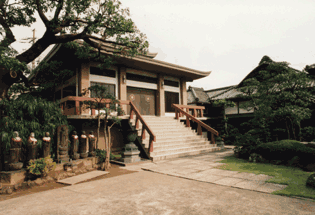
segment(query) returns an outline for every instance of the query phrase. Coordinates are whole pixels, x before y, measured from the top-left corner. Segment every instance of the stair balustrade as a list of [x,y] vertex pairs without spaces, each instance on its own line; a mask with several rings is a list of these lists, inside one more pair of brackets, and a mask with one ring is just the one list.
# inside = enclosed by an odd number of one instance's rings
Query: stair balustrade
[[149,152],[153,152],[153,142],[157,141],[156,140],[156,137],[150,128],[141,115],[139,111],[134,104],[130,101],[130,120],[134,119],[133,118],[134,113],[136,116],[135,125],[137,130],[139,127],[139,120],[142,124],[141,139],[144,140],[145,138],[145,131],[147,131],[150,136],[149,141]]
[[[97,103],[104,103],[105,107],[109,108],[110,104],[113,101],[109,99],[104,99],[100,101],[96,101],[95,98],[84,97],[68,96],[69,97],[62,98],[60,101],[60,106],[62,110],[64,115],[81,115],[83,111],[83,106],[85,101],[88,101]],[[119,100],[119,104],[122,105],[130,105],[130,114],[129,123],[133,118],[135,113],[136,117],[136,129],[140,128],[139,127],[139,122],[141,122],[143,126],[142,127],[142,133],[141,137],[143,141],[145,138],[145,131],[147,131],[150,136],[149,141],[149,152],[153,152],[153,142],[157,141],[156,140],[156,137],[150,128],[141,115],[139,111],[134,104],[130,101]],[[69,105],[69,101],[74,101],[75,104],[74,107],[67,107],[67,101]],[[96,115],[95,111],[92,107],[91,111],[91,115],[94,116]]]
[[[219,135],[218,131],[217,131],[196,118],[198,116],[197,113],[198,109],[200,113],[200,117],[203,117],[203,109],[205,109],[205,107],[201,106],[180,105],[177,104],[172,104],[172,106],[175,110],[176,119],[178,119],[183,115],[187,116],[186,117],[186,127],[190,127],[190,119],[198,124],[197,130],[197,134],[200,135],[202,135],[202,127],[206,129],[207,131],[211,132],[211,144],[215,144],[215,140],[214,135],[218,136]],[[189,114],[190,109],[194,110],[193,111],[193,115]]]

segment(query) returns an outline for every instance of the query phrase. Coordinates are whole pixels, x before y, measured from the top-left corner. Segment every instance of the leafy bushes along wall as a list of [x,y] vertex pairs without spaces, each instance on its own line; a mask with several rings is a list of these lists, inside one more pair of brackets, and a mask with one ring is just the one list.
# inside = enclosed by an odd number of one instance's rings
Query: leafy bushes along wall
[[2,145],[2,152],[8,152],[10,145],[10,140],[12,137],[14,131],[18,131],[21,138],[22,138],[24,146],[27,142],[27,140],[31,132],[34,132],[38,142],[37,142],[40,148],[42,147],[42,142],[41,138],[43,137],[45,132],[49,131],[51,136],[54,136],[56,131],[57,126],[62,125],[68,125],[67,118],[62,113],[59,105],[53,102],[27,94],[23,94],[14,100],[4,100],[0,101],[0,105],[2,113],[2,116],[0,120],[0,134]]

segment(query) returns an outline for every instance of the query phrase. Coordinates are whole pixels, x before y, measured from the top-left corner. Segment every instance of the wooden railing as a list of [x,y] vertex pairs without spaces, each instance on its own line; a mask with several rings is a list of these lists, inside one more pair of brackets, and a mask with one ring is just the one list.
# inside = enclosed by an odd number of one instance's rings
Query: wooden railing
[[144,140],[145,138],[145,131],[147,131],[150,136],[149,141],[149,152],[153,152],[153,140],[154,142],[156,141],[156,137],[148,125],[144,120],[139,111],[134,104],[130,101],[130,120],[134,119],[133,118],[133,114],[134,112],[136,116],[135,125],[137,130],[139,127],[139,120],[142,124],[141,139]]
[[[96,100],[94,98],[84,97],[69,96],[64,98],[63,97],[60,101],[60,104],[61,108],[63,111],[64,115],[81,115],[83,111],[83,106],[85,101],[95,102],[96,104]],[[111,99],[105,99],[100,102],[105,104],[105,107],[109,107],[109,106],[112,101]],[[72,108],[68,108],[67,105],[68,104],[69,106],[69,102],[74,101],[74,107]],[[91,115],[95,116],[95,109],[92,108],[91,111]],[[130,101],[118,101],[121,102],[122,104],[126,104]]]
[[[184,111],[186,111],[186,113],[188,113],[192,112],[192,115],[195,117],[203,117],[203,110],[206,108],[203,106],[198,106],[186,105],[182,105],[176,104],[177,107]],[[179,116],[180,117],[182,117],[182,113],[180,111]]]
[[[200,135],[202,135],[202,127],[206,129],[207,131],[211,132],[211,144],[215,144],[215,140],[214,135],[218,136],[219,135],[218,131],[217,131],[204,123],[197,119],[197,115],[196,111],[199,110],[201,111],[201,117],[203,116],[202,114],[202,110],[205,108],[202,106],[194,106],[184,105],[172,104],[172,107],[176,109],[175,110],[176,119],[179,119],[180,116],[185,115],[186,117],[186,127],[190,127],[190,119],[198,124],[197,130],[197,134]],[[189,109],[193,109],[194,116],[188,113]],[[186,109],[186,111],[183,110]]]
[[[119,104],[122,105],[130,105],[130,116],[129,121],[133,119],[135,113],[136,117],[135,123],[137,130],[139,127],[139,120],[142,124],[142,133],[141,137],[143,141],[145,138],[145,131],[147,131],[150,136],[149,141],[149,152],[153,152],[153,142],[157,141],[156,140],[156,137],[148,125],[144,120],[139,111],[136,107],[132,102],[128,100],[124,101],[125,100],[119,100]],[[85,97],[81,97],[69,96],[60,100],[60,104],[61,108],[63,111],[64,115],[81,115],[83,108],[82,108],[84,101],[87,101],[96,102],[94,98]],[[105,103],[105,107],[109,107],[112,100],[108,99],[104,99],[101,103]],[[74,108],[67,108],[67,102],[69,102],[70,101],[74,101],[75,103]],[[91,115],[94,116],[95,114],[95,109],[91,109]]]

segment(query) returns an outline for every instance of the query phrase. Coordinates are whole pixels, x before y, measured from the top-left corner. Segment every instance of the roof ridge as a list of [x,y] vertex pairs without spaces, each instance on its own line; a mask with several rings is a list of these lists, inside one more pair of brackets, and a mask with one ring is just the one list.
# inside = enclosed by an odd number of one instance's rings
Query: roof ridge
[[209,97],[209,99],[211,99],[219,96],[233,89],[236,89],[236,86],[238,85],[234,85],[232,86],[226,90],[221,93],[218,94],[212,97]]
[[239,85],[229,85],[231,86],[222,87],[208,90],[205,90],[206,94],[208,92],[216,91],[217,90],[230,89],[231,87],[235,87]]

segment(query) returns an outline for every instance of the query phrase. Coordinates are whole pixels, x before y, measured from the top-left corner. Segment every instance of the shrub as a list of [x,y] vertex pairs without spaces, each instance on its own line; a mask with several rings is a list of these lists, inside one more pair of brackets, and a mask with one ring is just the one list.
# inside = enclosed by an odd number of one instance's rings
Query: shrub
[[315,127],[307,126],[309,127],[306,127],[302,128],[301,132],[301,136],[302,140],[306,141],[310,141],[314,140],[315,136]]
[[280,141],[279,141],[264,143],[258,145],[255,151],[256,153],[261,155],[268,160],[277,160],[288,161],[292,159],[292,158],[296,156],[300,156],[301,152],[305,150],[305,146],[299,142],[294,140],[282,140]]
[[293,157],[291,160],[289,160],[287,164],[290,166],[295,167],[301,167],[300,161],[301,161],[300,157],[298,156]]
[[306,167],[308,164],[315,163],[315,159],[314,161],[315,155],[315,149],[310,148],[306,147],[302,149],[299,149],[299,151],[297,151],[298,156],[300,157],[300,162],[298,163],[300,163],[302,167]]
[[38,176],[42,176],[43,177],[47,176],[48,173],[56,168],[56,164],[49,155],[48,157],[44,158],[34,159],[36,160],[31,160],[29,161],[29,165],[27,168],[31,174]]
[[314,173],[312,174],[308,177],[308,178],[306,182],[306,186],[308,186],[314,188],[315,188],[315,173]]
[[[96,149],[96,156],[99,157],[99,162],[101,163],[105,162],[106,158],[106,150],[98,149]],[[115,158],[113,154],[111,152],[110,154],[110,159],[113,160]]]
[[261,155],[254,153],[252,153],[249,157],[249,162],[257,163],[261,163],[265,162],[265,160]]

